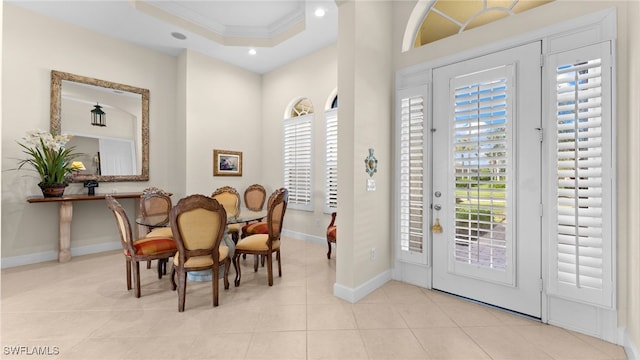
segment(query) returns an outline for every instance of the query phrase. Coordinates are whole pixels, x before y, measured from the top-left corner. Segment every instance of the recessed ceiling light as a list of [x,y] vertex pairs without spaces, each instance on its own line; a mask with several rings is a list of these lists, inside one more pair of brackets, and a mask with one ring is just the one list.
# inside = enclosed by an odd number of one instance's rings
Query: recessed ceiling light
[[323,17],[326,13],[325,9],[321,8],[317,8],[314,13],[315,16],[321,18],[319,17]]
[[171,35],[173,37],[180,40],[185,40],[187,36],[179,32],[172,32]]
[[250,50],[249,48],[248,54],[251,55],[256,55],[257,53],[256,49],[252,48]]

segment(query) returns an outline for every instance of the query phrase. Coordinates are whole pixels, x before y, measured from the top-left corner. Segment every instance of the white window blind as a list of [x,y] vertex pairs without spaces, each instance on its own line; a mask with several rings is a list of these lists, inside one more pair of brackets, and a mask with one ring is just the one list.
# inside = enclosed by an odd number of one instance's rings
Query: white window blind
[[399,92],[398,97],[399,104],[398,125],[399,138],[398,159],[399,185],[398,224],[400,243],[400,259],[404,261],[426,264],[427,260],[426,234],[425,230],[428,212],[426,208],[429,202],[425,203],[425,175],[426,171],[425,154],[426,141],[425,136],[426,127],[425,110],[425,101],[426,97],[422,88],[411,91]]
[[313,114],[310,114],[284,120],[283,138],[283,155],[284,187],[288,189],[289,193],[289,202],[288,204],[289,208],[313,211],[312,204],[312,124]]
[[489,269],[505,271],[507,264],[508,225],[511,221],[510,207],[507,207],[508,195],[513,183],[513,174],[510,173],[512,160],[511,137],[511,121],[508,79],[505,74],[511,67],[502,67],[486,71],[486,78],[477,82],[472,75],[470,80],[464,77],[458,78],[454,90],[454,121],[452,161],[454,165],[455,177],[455,261]]
[[613,306],[612,251],[612,189],[612,144],[611,140],[612,126],[610,112],[611,90],[610,86],[609,47],[608,43],[571,51],[552,57],[551,62],[555,71],[556,90],[555,95],[553,138],[552,144],[555,156],[552,160],[554,189],[551,201],[555,210],[551,215],[553,223],[549,225],[552,255],[550,292],[572,299],[608,307]]
[[325,112],[325,186],[325,213],[330,213],[337,210],[338,192],[338,124],[337,109],[332,109]]

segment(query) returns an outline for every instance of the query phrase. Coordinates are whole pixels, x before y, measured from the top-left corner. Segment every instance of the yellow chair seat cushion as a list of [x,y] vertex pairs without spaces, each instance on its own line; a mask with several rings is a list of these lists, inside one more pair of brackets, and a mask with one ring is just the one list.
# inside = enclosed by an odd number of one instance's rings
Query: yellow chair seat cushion
[[173,236],[171,227],[159,227],[161,228],[156,228],[149,232],[145,237],[167,237],[172,238]]
[[[172,238],[160,237],[147,237],[137,240],[133,244],[137,255],[151,255],[158,254],[171,251],[177,251],[176,243]],[[125,250],[125,255],[129,256],[130,255],[128,250]]]
[[229,224],[228,226],[228,230],[230,233],[235,232],[239,232],[242,227],[242,224]]
[[[185,269],[202,267],[211,266],[213,265],[213,259],[210,255],[200,256],[192,257],[187,260],[184,265]],[[229,248],[226,246],[219,246],[219,261],[222,262],[228,257],[229,253]],[[179,252],[174,257],[174,265],[177,266],[179,265]]]
[[[257,234],[248,236],[240,240],[236,245],[236,250],[264,251],[268,250],[267,242],[269,238],[268,234]],[[279,249],[280,245],[280,240],[272,242],[272,250]]]

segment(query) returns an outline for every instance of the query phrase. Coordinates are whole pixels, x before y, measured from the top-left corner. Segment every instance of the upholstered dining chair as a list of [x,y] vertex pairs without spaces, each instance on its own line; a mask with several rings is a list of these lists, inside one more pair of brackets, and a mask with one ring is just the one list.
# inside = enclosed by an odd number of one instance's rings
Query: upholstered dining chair
[[336,243],[337,237],[337,227],[335,223],[337,212],[333,212],[331,215],[331,219],[330,223],[327,228],[326,232],[326,236],[328,248],[327,257],[329,260],[331,257],[332,247],[331,243]]
[[172,207],[172,201],[170,195],[164,190],[154,187],[144,189],[139,200],[139,214],[144,217],[158,215],[166,216],[166,220],[157,222],[162,225],[156,227],[150,226],[146,226],[148,235],[153,236],[171,236],[171,230],[169,226],[169,214]]
[[[234,217],[239,215],[240,207],[241,202],[239,193],[235,188],[228,186],[224,186],[217,189],[212,193],[211,197],[217,200],[225,209],[228,217]],[[238,241],[242,225],[243,224],[228,224],[228,231],[231,235],[234,242]]]
[[[228,246],[221,246],[222,239],[225,231],[227,216],[224,206],[215,199],[202,195],[197,194],[182,198],[170,212],[170,221],[178,251],[174,258],[171,276],[172,290],[178,289],[178,311],[183,313],[185,306],[187,273],[193,271],[212,270],[213,306],[218,306],[220,264],[224,264],[224,288],[229,289],[228,275],[231,262]],[[177,274],[178,284],[174,281]]]
[[[256,221],[243,225],[241,233],[241,238],[243,238],[251,235],[260,234],[268,234],[268,225],[266,221]],[[259,257],[258,255],[254,255],[254,271],[257,272],[259,260],[261,257],[261,265],[264,266],[265,260],[265,256]],[[267,206],[269,207],[271,202],[274,198],[270,195]],[[243,254],[243,258],[246,259],[246,254]]]
[[124,209],[119,202],[108,194],[104,196],[108,206],[112,211],[115,217],[126,261],[127,290],[132,290],[132,274],[135,287],[135,295],[138,299],[141,295],[140,275],[139,262],[144,261],[158,260],[158,278],[161,280],[167,259],[173,256],[177,250],[176,244],[171,237],[154,236],[150,236],[134,240],[132,234],[131,224],[127,215]]
[[267,196],[265,188],[259,184],[252,184],[245,190],[244,195],[244,199],[246,208],[253,211],[259,211],[263,209]]
[[[246,189],[244,193],[245,206],[250,210],[256,211],[260,211],[263,209],[266,198],[266,190],[261,184],[253,184]],[[242,237],[259,233],[267,233],[266,221],[257,221],[243,226],[241,236]]]
[[[267,195],[266,190],[261,184],[253,184],[244,190],[244,199],[246,208],[253,211],[262,211],[264,207]],[[262,221],[262,219],[257,219],[259,220],[246,223],[241,229],[241,238],[257,233],[266,233],[266,222]],[[242,258],[246,258],[246,254],[244,254]],[[257,255],[256,258],[256,267],[257,265]],[[251,225],[256,224],[258,225]]]
[[[155,227],[151,226],[138,225],[139,234],[140,236],[143,230],[146,236],[172,237],[171,231],[169,225],[169,213],[172,206],[172,201],[169,194],[160,188],[154,187],[150,187],[143,190],[142,194],[138,202],[139,206],[139,214],[144,217],[157,215],[166,216],[165,220],[157,222],[160,224],[167,224],[164,226],[159,226]],[[151,261],[147,261],[147,269],[151,268]]]
[[279,188],[270,196],[267,216],[268,234],[257,234],[248,236],[237,242],[233,259],[237,270],[235,282],[235,286],[239,286],[241,277],[240,256],[246,254],[261,256],[265,256],[267,261],[268,282],[269,286],[273,286],[273,253],[276,252],[276,259],[278,263],[278,276],[282,277],[280,249],[280,240],[284,217],[288,202],[288,190],[285,188]]

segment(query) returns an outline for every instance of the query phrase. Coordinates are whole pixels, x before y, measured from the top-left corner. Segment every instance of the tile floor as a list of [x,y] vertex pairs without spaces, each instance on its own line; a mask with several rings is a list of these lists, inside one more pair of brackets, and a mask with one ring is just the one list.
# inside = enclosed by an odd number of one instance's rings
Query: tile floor
[[[227,291],[220,290],[220,307],[212,308],[211,283],[188,282],[185,313],[177,312],[177,293],[171,291],[168,276],[158,281],[154,267],[148,270],[142,265],[142,297],[138,299],[125,286],[124,259],[119,251],[79,257],[66,264],[52,262],[2,270],[1,325],[2,359],[255,359],[592,359],[626,359],[623,348],[606,342],[432,291],[392,280],[356,304],[345,302],[331,295],[335,278],[335,257],[327,261],[325,245],[285,238],[283,242],[283,278],[275,278],[273,287],[267,287],[266,268],[252,273],[252,258],[245,261],[241,286]],[[44,354],[33,355],[38,350]]]

